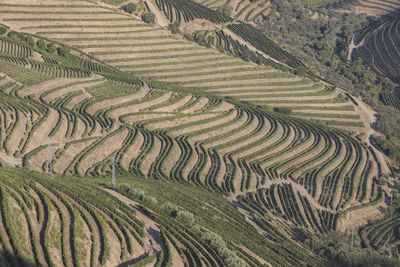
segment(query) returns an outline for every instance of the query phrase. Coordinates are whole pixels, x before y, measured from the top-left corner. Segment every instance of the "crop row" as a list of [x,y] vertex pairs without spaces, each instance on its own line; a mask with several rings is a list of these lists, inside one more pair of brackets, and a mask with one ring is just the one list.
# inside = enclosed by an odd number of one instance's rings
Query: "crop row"
[[159,9],[164,12],[166,16],[171,22],[176,21],[181,21],[182,19],[186,22],[196,19],[206,19],[214,23],[222,23],[232,21],[232,19],[222,14],[197,3],[191,0],[156,0],[156,3]]

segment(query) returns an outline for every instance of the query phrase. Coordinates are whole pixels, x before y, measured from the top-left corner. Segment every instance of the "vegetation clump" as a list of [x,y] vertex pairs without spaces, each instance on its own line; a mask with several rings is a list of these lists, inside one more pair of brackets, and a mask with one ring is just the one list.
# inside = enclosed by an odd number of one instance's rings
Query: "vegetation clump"
[[142,20],[147,23],[151,23],[151,24],[155,23],[155,14],[151,12],[146,12],[148,13],[144,13],[142,16]]
[[380,254],[369,249],[361,249],[359,241],[354,242],[353,247],[351,245],[351,237],[339,232],[330,232],[325,234],[319,239],[314,239],[316,238],[306,240],[306,242],[318,255],[322,255],[327,257],[335,262],[340,266],[346,267],[371,266],[379,266],[394,267],[400,264],[399,260],[387,257]]
[[274,107],[273,110],[274,112],[281,113],[287,115],[291,115],[292,113],[292,109],[289,107]]
[[3,26],[0,26],[0,35],[5,35],[3,34],[7,33],[7,28]]
[[125,5],[124,5],[121,7],[125,12],[130,13],[131,13],[131,14],[135,12],[137,8],[137,5],[134,3],[129,3]]

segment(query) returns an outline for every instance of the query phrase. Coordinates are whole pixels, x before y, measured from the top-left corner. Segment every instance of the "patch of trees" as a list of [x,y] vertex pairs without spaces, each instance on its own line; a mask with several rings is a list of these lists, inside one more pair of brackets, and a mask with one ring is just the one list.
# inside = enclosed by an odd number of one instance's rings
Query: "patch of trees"
[[353,249],[351,246],[351,237],[339,232],[330,232],[325,234],[318,239],[316,238],[306,240],[306,242],[315,253],[319,255],[324,256],[333,261],[336,262],[337,266],[347,267],[378,266],[394,267],[400,264],[399,260],[382,255],[369,249],[361,249],[359,240],[356,238]]
[[400,147],[390,140],[390,136],[389,139],[388,139],[378,136],[371,136],[371,140],[372,144],[373,144],[386,155],[391,158],[396,160],[396,161],[400,162]]

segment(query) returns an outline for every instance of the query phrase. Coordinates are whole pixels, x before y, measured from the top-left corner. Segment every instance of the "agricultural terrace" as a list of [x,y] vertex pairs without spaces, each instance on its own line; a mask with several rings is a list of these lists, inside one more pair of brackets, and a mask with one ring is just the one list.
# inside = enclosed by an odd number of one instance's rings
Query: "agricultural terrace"
[[269,10],[270,2],[269,0],[250,1],[248,0],[213,0],[195,0],[199,3],[212,9],[218,10],[218,11],[223,12],[225,11],[230,16],[236,19],[249,22],[253,22],[262,21],[263,17],[265,17],[269,14],[270,8]]
[[362,42],[362,45],[353,50],[352,58],[356,58],[359,57],[371,67],[371,69],[380,74],[388,77],[395,81],[400,81],[400,48],[399,50],[400,42],[400,19],[389,20],[382,24],[377,29],[372,29],[368,32],[362,34],[364,35]]
[[[336,229],[346,210],[350,213],[365,207],[374,208],[383,204],[387,193],[377,179],[387,172],[387,167],[380,154],[367,143],[361,141],[341,129],[364,131],[358,111],[359,103],[349,95],[318,82],[265,66],[247,62],[212,49],[207,49],[172,35],[164,29],[141,22],[138,18],[93,3],[74,1],[62,6],[59,1],[50,1],[44,6],[21,1],[17,4],[1,0],[3,23],[23,32],[33,33],[34,41],[44,41],[48,48],[27,44],[26,34],[15,38],[3,37],[0,58],[0,155],[2,165],[26,167],[35,170],[75,176],[110,176],[113,157],[118,175],[131,174],[196,186],[228,197],[257,222],[257,229],[268,234],[276,230],[265,218],[265,214],[284,219],[291,225],[305,229],[325,232]],[[247,38],[248,43],[254,45],[259,40],[259,50],[270,48],[269,54],[289,65],[301,67],[301,61],[271,42],[245,23],[229,24],[230,31]],[[190,239],[190,233],[178,241],[192,250],[184,252],[188,264],[218,266],[226,262],[205,243],[199,252],[198,246],[181,240]],[[297,248],[287,247],[271,262],[286,265],[300,265],[312,256],[306,253],[303,259],[296,260]],[[57,41],[57,49],[64,42],[76,49],[63,55],[50,52],[51,40]],[[198,8],[197,13],[180,14],[188,19],[206,16]],[[284,112],[289,105],[295,116],[272,111],[265,104]],[[92,254],[103,264],[107,262],[107,253]],[[274,239],[285,245],[288,240],[276,233]],[[96,224],[101,232],[106,228],[99,219]],[[316,120],[337,126],[342,129],[325,126]],[[230,21],[224,15],[215,19]],[[242,256],[255,264],[251,256]],[[255,33],[257,39],[252,38],[249,33]],[[168,247],[163,253],[168,255]]]
[[378,17],[383,15],[387,15],[391,16],[395,18],[399,16],[400,12],[400,4],[398,1],[388,0],[355,0],[352,4],[352,10],[358,13],[364,13],[370,15],[376,16]]
[[[22,31],[40,35],[55,41],[65,43],[126,72],[132,72],[137,75],[218,94],[225,97],[232,97],[255,105],[275,107],[291,107],[295,116],[354,131],[361,132],[364,126],[357,108],[341,91],[310,80],[271,68],[267,66],[244,61],[171,35],[169,31],[142,22],[137,18],[87,2],[75,2],[67,6],[52,4],[47,6],[15,4],[2,0],[3,21]],[[244,24],[236,24],[229,27],[238,34],[245,33],[250,29]],[[290,55],[286,54],[281,58],[279,49],[274,52],[277,58],[291,63]],[[261,51],[272,46],[268,43],[262,43]]]
[[[385,170],[374,149],[341,131],[318,124],[268,111],[237,101],[228,102],[222,98],[208,94],[177,90],[161,90],[139,80],[130,80],[122,73],[115,72],[103,65],[89,65],[87,60],[71,55],[66,58],[46,53],[48,61],[58,60],[60,72],[48,72],[46,68],[32,68],[36,61],[28,57],[7,56],[13,60],[1,60],[2,66],[0,120],[2,127],[0,138],[2,165],[25,166],[35,170],[54,172],[67,175],[80,175],[103,176],[111,174],[111,159],[115,157],[118,174],[132,173],[137,175],[192,184],[233,197],[273,186],[282,184],[282,190],[272,191],[277,206],[269,211],[293,221],[299,218],[283,215],[309,203],[312,215],[319,224],[320,229],[335,229],[340,212],[354,206],[379,204],[384,198],[384,193],[376,181]],[[85,76],[72,75],[69,69],[79,69]],[[294,196],[292,204],[286,204],[287,194]],[[32,63],[26,65],[18,63],[24,59]],[[302,223],[312,229],[311,221]],[[37,77],[36,84],[32,78]]]
[[[112,266],[133,264],[132,266],[150,265],[155,266],[233,266],[260,266],[264,264],[282,265],[299,264],[307,262],[329,266],[328,262],[298,244],[288,237],[288,230],[278,224],[270,222],[271,230],[267,231],[276,240],[280,240],[278,244],[262,236],[230,202],[217,193],[210,193],[206,189],[198,188],[189,185],[161,184],[156,180],[139,177],[119,178],[119,184],[115,190],[110,190],[104,183],[104,179],[60,177],[46,175],[26,170],[8,169],[0,168],[1,223],[0,244],[3,252],[0,257],[1,266],[41,265],[46,266]],[[160,195],[161,187],[168,188],[165,193]],[[219,216],[212,216],[218,210]],[[243,228],[249,229],[244,234]],[[224,248],[223,252],[217,248]]]

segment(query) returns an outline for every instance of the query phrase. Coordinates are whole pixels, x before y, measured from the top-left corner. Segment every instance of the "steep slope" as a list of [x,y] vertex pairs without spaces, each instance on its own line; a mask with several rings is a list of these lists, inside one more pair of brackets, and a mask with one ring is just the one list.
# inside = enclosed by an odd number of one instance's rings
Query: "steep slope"
[[[276,229],[272,232],[279,244],[267,239],[257,232],[246,219],[236,208],[219,194],[211,193],[204,189],[186,185],[162,185],[157,181],[134,176],[118,178],[118,187],[113,190],[104,185],[104,179],[62,177],[45,175],[27,170],[8,169],[0,167],[0,199],[1,203],[0,238],[0,261],[2,266],[114,266],[136,264],[140,266],[147,264],[158,266],[200,266],[204,265],[219,266],[259,266],[263,264],[270,266],[313,263],[331,267],[330,263],[293,241],[293,233],[273,222]],[[160,194],[160,187],[169,188],[165,193]],[[247,228],[246,234],[241,230]]]
[[[137,75],[172,83],[191,88],[195,88],[235,98],[258,105],[291,107],[296,115],[353,131],[361,132],[363,127],[357,107],[346,96],[341,90],[332,88],[306,78],[296,76],[265,66],[261,66],[235,58],[211,49],[207,49],[191,42],[186,41],[181,37],[172,35],[166,30],[140,22],[137,18],[100,6],[86,3],[75,2],[68,6],[59,6],[49,3],[48,7],[36,5],[21,6],[9,3],[2,5],[7,14],[2,14],[3,21],[14,28],[39,35],[60,42],[66,43],[87,53],[124,71],[132,71]],[[242,32],[241,28],[248,26],[240,24],[224,31],[228,34],[235,37]],[[263,51],[259,49],[268,49],[268,43],[263,47],[252,49],[268,58],[268,50]],[[276,58],[282,52],[277,47]],[[289,54],[286,62],[291,63]],[[235,45],[231,42],[224,45]],[[245,43],[249,48],[253,45]]]
[[400,14],[400,4],[398,1],[380,0],[356,0],[352,2],[352,6],[351,8],[354,12],[363,13],[370,15],[379,17],[383,15],[388,15],[395,18],[399,16]]
[[359,57],[371,67],[371,69],[380,74],[388,77],[394,81],[399,82],[400,80],[400,73],[399,69],[400,65],[400,52],[399,48],[400,42],[400,19],[394,19],[392,20],[388,20],[371,30],[366,29],[361,34],[357,41],[362,44],[353,51],[352,57],[357,58]]
[[[50,1],[40,5],[21,0],[17,3],[1,0],[3,23],[16,30],[33,34],[10,33],[10,37],[3,37],[0,58],[0,161],[2,165],[19,166],[66,175],[110,176],[113,159],[115,159],[117,175],[132,174],[153,178],[159,184],[191,184],[225,196],[246,216],[241,218],[243,228],[245,217],[265,239],[257,239],[257,247],[267,241],[268,253],[252,250],[249,244],[229,244],[250,265],[259,265],[248,249],[272,265],[300,265],[318,262],[319,258],[306,251],[297,256],[297,247],[292,242],[300,232],[307,236],[350,227],[343,215],[345,211],[356,218],[364,209],[374,218],[384,206],[388,189],[378,183],[378,178],[389,171],[382,156],[365,141],[371,132],[360,123],[364,104],[339,89],[329,87],[323,83],[264,65],[257,65],[211,49],[207,49],[158,27],[143,23],[137,17],[125,14],[111,7],[83,1]],[[261,58],[276,67],[272,62],[293,71],[305,68],[299,60],[273,43],[253,27],[217,13],[201,13],[204,7],[186,12],[170,6],[172,17],[190,22],[195,18],[228,22],[228,31]],[[218,266],[225,263],[224,258],[204,243],[190,237],[192,232],[175,234],[178,229],[169,226],[168,231],[180,238],[169,238],[186,264]],[[358,133],[368,131],[362,142],[350,133],[315,122],[314,118],[323,118],[329,124]],[[294,117],[271,111],[273,105],[293,108]],[[275,233],[275,220],[282,224],[283,234]],[[49,52],[53,41],[60,54]],[[125,251],[118,262],[133,256]],[[67,44],[73,48],[70,53],[62,44]],[[132,191],[120,189],[128,195]],[[165,246],[162,253],[169,253]],[[106,257],[99,253],[99,260]],[[276,243],[285,245],[277,248]]]

